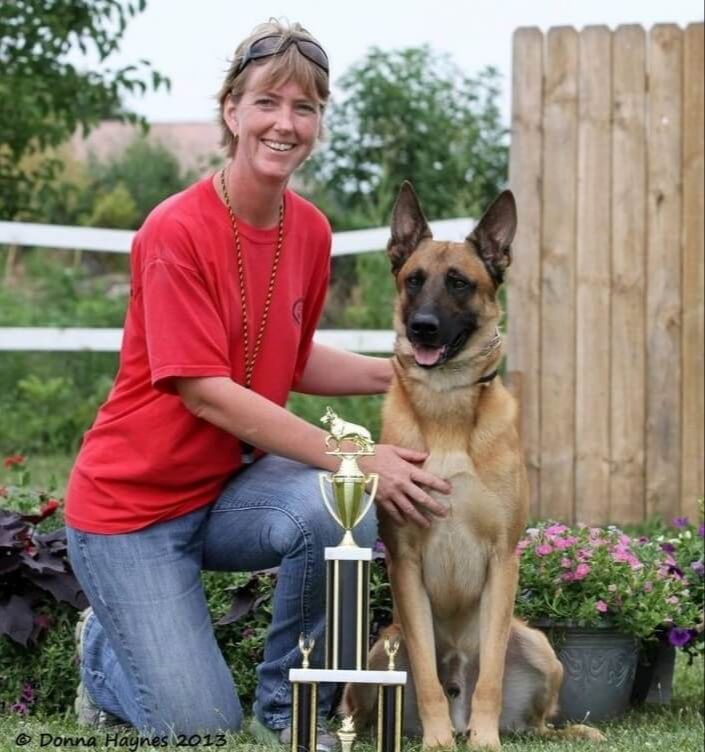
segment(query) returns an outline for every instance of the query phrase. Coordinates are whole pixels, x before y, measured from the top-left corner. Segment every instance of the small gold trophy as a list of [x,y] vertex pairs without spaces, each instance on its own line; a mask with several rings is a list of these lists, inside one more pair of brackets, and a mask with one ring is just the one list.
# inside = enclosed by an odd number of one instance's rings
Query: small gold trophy
[[356,733],[352,716],[346,716],[342,721],[341,728],[338,730],[337,735],[341,744],[341,752],[351,752],[354,741],[356,737]]
[[[326,440],[326,446],[335,448],[325,453],[341,458],[340,468],[333,474],[320,473],[319,477],[322,496],[328,510],[345,532],[339,546],[357,546],[352,535],[352,530],[362,519],[369,509],[376,495],[379,477],[374,473],[366,475],[361,471],[357,463],[358,457],[374,455],[374,443],[367,428],[343,421],[331,408],[327,407],[325,415],[321,418],[321,422],[329,425],[329,434]],[[326,482],[332,487],[333,501],[329,500],[326,490]],[[368,498],[365,503],[365,490],[368,483],[372,484]],[[345,449],[340,447],[346,442],[357,449]]]

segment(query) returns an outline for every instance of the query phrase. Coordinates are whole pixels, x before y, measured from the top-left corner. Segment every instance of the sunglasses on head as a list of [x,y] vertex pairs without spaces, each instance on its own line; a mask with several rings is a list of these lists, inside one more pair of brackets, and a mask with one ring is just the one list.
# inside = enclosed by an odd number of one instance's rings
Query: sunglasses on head
[[235,73],[236,78],[251,61],[283,54],[293,43],[304,57],[319,67],[327,74],[329,73],[329,64],[327,55],[321,46],[316,42],[310,39],[294,35],[272,34],[256,40],[249,45],[240,62]]

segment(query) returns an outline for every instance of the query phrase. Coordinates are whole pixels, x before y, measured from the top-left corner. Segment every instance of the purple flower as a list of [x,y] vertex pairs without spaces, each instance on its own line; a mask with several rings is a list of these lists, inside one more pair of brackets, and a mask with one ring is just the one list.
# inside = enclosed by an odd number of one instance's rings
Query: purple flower
[[698,530],[698,533],[699,537],[704,538],[705,536],[705,524],[701,524]]
[[661,546],[660,546],[662,550],[668,554],[673,554],[675,551],[675,547],[673,544],[669,543],[662,543]]
[[28,708],[26,704],[21,702],[18,702],[11,705],[10,710],[15,713],[25,718],[28,714]]
[[677,528],[684,528],[688,526],[689,521],[687,517],[676,517],[672,519],[672,525]]
[[383,543],[379,538],[374,544],[373,549],[374,553],[385,553],[385,547]]
[[554,551],[550,544],[545,543],[538,546],[535,551],[537,556],[545,556],[550,554]]
[[673,627],[668,632],[669,643],[675,647],[682,647],[688,644],[691,639],[691,630],[683,628]]
[[691,570],[697,575],[701,577],[705,576],[705,565],[703,561],[699,560],[700,561],[695,561],[691,563]]
[[27,703],[31,704],[34,700],[34,689],[30,683],[26,682],[23,686],[21,692],[21,699]]

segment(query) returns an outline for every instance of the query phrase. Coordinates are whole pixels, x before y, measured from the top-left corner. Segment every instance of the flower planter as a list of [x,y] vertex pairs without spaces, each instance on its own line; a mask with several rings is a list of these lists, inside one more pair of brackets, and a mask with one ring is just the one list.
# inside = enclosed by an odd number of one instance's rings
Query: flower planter
[[559,712],[556,722],[578,721],[598,722],[618,717],[628,710],[639,656],[639,643],[637,639],[608,628],[590,628],[540,625],[551,641],[564,668],[564,678],[559,697]]
[[631,696],[632,705],[649,704],[665,704],[671,702],[676,651],[664,636],[657,641],[643,644],[640,651],[637,669]]

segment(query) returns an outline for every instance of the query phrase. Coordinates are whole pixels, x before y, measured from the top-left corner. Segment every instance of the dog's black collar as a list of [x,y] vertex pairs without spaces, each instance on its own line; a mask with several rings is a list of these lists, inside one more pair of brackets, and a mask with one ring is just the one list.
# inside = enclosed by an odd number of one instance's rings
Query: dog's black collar
[[492,381],[496,377],[498,373],[498,371],[496,368],[494,371],[482,377],[474,383],[479,384],[486,384]]

